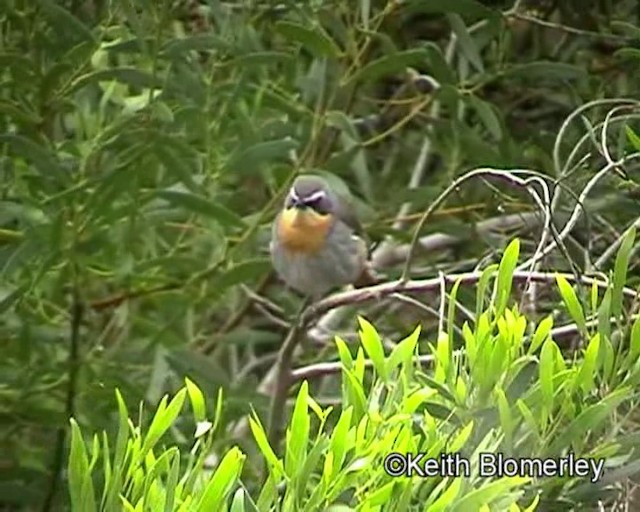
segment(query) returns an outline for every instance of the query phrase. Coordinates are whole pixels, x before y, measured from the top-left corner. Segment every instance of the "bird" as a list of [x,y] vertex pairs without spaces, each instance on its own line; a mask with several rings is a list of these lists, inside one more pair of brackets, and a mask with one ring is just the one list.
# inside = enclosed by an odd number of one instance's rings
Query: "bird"
[[334,289],[348,285],[359,287],[377,283],[377,278],[370,267],[368,246],[359,222],[348,200],[334,191],[326,180],[319,176],[311,174],[304,174],[297,176],[288,192],[281,211],[277,215],[272,226],[270,249],[272,264],[277,274],[286,285],[312,300],[318,300]]

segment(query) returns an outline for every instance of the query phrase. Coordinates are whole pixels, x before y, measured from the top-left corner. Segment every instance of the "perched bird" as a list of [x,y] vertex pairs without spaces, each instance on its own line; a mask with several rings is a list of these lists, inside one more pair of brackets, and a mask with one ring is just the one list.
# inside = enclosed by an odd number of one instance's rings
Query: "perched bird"
[[347,201],[334,192],[325,180],[316,175],[301,175],[296,178],[288,193],[283,208],[274,221],[270,246],[271,257],[276,272],[287,285],[302,294],[316,300],[335,288],[351,284],[361,286],[375,283],[376,279],[370,271],[367,244],[359,235],[362,231],[357,219]]

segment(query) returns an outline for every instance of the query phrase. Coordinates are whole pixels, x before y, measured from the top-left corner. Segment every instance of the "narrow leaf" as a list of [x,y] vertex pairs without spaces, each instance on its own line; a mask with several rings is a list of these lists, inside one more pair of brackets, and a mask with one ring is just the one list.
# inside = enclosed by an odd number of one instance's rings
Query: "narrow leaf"
[[296,23],[285,21],[280,21],[275,24],[275,30],[289,40],[299,42],[316,57],[335,57],[339,55],[340,51],[335,43],[324,31],[320,26],[309,28]]
[[631,252],[634,246],[636,231],[635,227],[631,227],[625,236],[618,250],[614,266],[612,294],[611,299],[611,313],[615,318],[619,317],[622,311],[623,291],[627,278],[627,273]]
[[158,196],[164,199],[173,205],[181,207],[193,212],[212,218],[218,221],[223,225],[244,228],[246,227],[244,221],[235,213],[223,206],[219,202],[192,193],[169,190],[162,190],[157,192]]

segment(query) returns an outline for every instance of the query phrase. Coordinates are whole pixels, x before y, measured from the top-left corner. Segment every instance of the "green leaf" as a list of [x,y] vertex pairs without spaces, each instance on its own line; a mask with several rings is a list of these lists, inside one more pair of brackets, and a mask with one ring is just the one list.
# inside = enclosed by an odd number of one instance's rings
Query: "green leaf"
[[91,472],[88,457],[79,426],[75,420],[71,418],[71,445],[68,465],[69,477],[69,488],[71,497],[72,509],[92,512],[96,510],[94,491]]
[[353,365],[353,358],[345,341],[338,336],[336,336],[334,340],[335,341],[341,363],[344,368],[348,370],[352,369]]
[[428,399],[437,394],[437,391],[428,387],[421,387],[413,393],[404,399],[402,411],[408,414],[412,414]]
[[455,323],[456,303],[458,290],[461,283],[461,281],[459,278],[454,284],[451,292],[448,299],[447,329],[447,332],[451,337],[455,331]]
[[216,510],[223,510],[223,504],[226,500],[232,489],[237,483],[246,457],[238,448],[234,446],[226,453],[205,489],[203,494],[195,510],[199,512],[210,512]]
[[421,331],[421,327],[419,324],[414,331],[410,335],[400,342],[393,348],[389,357],[386,362],[387,374],[390,375],[393,370],[402,364],[411,362],[415,354],[415,349],[417,345]]
[[497,281],[496,282],[496,303],[495,307],[497,316],[501,316],[507,304],[511,293],[513,273],[516,267],[519,255],[519,248],[520,244],[518,239],[514,239],[507,247],[504,252],[503,256],[499,265]]
[[495,390],[496,401],[497,403],[501,426],[505,436],[505,441],[509,454],[513,449],[513,436],[516,425],[513,416],[509,402],[504,391],[501,387],[497,386]]
[[167,494],[166,495],[164,512],[173,512],[176,495],[176,490],[179,481],[180,461],[179,452],[172,460],[167,476],[166,485]]
[[451,385],[454,370],[452,362],[452,349],[450,337],[446,332],[440,332],[437,337],[436,346],[434,353],[435,359],[435,374],[434,378],[439,382]]
[[456,13],[447,12],[447,17],[454,33],[456,34],[462,53],[478,72],[484,73],[484,67],[477,44],[473,40],[462,18]]
[[95,41],[95,38],[90,29],[71,13],[55,2],[48,0],[37,0],[37,2],[42,8],[42,12],[48,17],[52,27],[57,30],[62,34],[67,35],[71,33],[76,35],[81,39],[89,41]]
[[8,52],[2,52],[0,55],[0,67],[7,69],[11,69],[12,74],[20,74],[25,78],[33,78],[41,73],[41,69],[32,57],[16,52],[12,53]]
[[240,283],[249,283],[258,278],[262,277],[271,267],[270,259],[264,258],[245,261],[235,265],[220,275],[215,277],[212,281],[212,285],[217,292],[220,293],[225,290]]
[[0,314],[3,314],[15,305],[30,288],[30,284],[25,284],[11,291],[8,291],[0,289]]
[[364,510],[368,507],[374,508],[381,507],[386,504],[390,503],[390,499],[392,495],[395,484],[393,480],[377,488],[373,489],[364,499],[362,502],[363,507],[360,509]]
[[555,372],[555,364],[556,348],[555,344],[551,338],[547,338],[542,347],[540,355],[539,371],[539,375],[542,399],[541,407],[539,411],[540,419],[540,430],[544,431],[549,415],[553,409],[554,397],[554,384],[553,379]]
[[612,288],[608,287],[605,292],[597,312],[598,329],[597,330],[600,334],[602,336],[609,339],[611,338],[611,332],[612,328],[611,323],[611,310]]
[[280,21],[275,24],[275,30],[285,37],[288,41],[294,41],[299,43],[317,57],[339,57],[340,51],[335,43],[324,31],[320,26],[309,28],[296,23],[285,21]]
[[271,473],[269,473],[268,477],[258,497],[256,505],[258,511],[263,512],[261,511],[272,510],[273,505],[275,504],[276,498],[279,498],[279,494],[274,475]]
[[229,63],[237,67],[242,66],[246,67],[259,66],[264,66],[273,67],[279,65],[289,68],[295,65],[295,56],[290,53],[275,51],[259,51],[245,54],[237,57]]
[[505,70],[505,75],[520,75],[528,80],[563,80],[582,79],[588,77],[588,73],[585,67],[568,64],[560,62],[542,61],[538,61],[520,65],[515,65]]
[[[463,477],[455,477],[451,479],[451,484],[447,486],[442,486],[445,490],[442,494],[441,493],[433,503],[427,503],[428,508],[424,508],[430,512],[444,512],[450,509],[455,500],[460,493],[463,481]],[[436,491],[431,495],[436,498]],[[443,481],[442,484],[448,483],[449,482]]]
[[41,117],[28,106],[8,99],[2,99],[0,102],[0,113],[15,121],[16,123],[25,124],[32,126],[37,125],[43,122]]
[[452,453],[456,453],[460,452],[467,442],[471,435],[473,431],[474,426],[474,422],[471,420],[454,436],[451,438],[449,446]]
[[623,295],[623,289],[626,284],[630,257],[635,241],[636,229],[632,226],[624,237],[617,253],[614,268],[611,301],[611,315],[617,318],[621,315],[622,311]]
[[476,285],[476,298],[475,321],[477,325],[485,308],[484,304],[487,293],[486,293],[490,279],[498,268],[498,264],[491,264],[483,271]]
[[19,135],[2,134],[0,137],[0,144],[7,144],[14,155],[32,163],[44,176],[49,176],[53,173],[60,173],[62,169],[60,164],[55,156],[55,152],[23,136]]
[[333,457],[333,470],[331,475],[329,475],[329,480],[333,479],[337,473],[341,471],[343,466],[348,448],[347,443],[348,435],[351,425],[353,413],[353,407],[349,407],[342,411],[339,419],[332,433],[330,444],[330,451]]
[[117,388],[115,392],[118,409],[118,428],[112,468],[113,468],[112,483],[108,488],[103,496],[104,510],[110,510],[115,509],[116,505],[119,501],[119,496],[122,491],[123,479],[125,468],[125,459],[127,456],[127,445],[129,438],[129,414],[125,402],[120,392]]
[[634,397],[633,390],[628,387],[621,387],[611,393],[603,398],[598,402],[583,409],[581,413],[573,419],[569,425],[552,438],[551,442],[544,447],[545,449],[541,456],[553,456],[568,447],[573,445],[579,440],[584,440],[590,433],[598,430],[607,419],[621,403],[628,401]]
[[616,354],[612,344],[607,337],[600,336],[601,350],[601,362],[603,370],[602,375],[603,381],[610,382],[613,374],[614,366],[616,359]]
[[309,440],[310,420],[308,408],[308,383],[305,379],[301,384],[292,415],[290,427],[287,431],[286,440],[285,465],[285,471],[290,478],[295,477],[296,473],[303,465],[307,454],[307,447]]
[[451,509],[452,512],[465,512],[473,510],[482,510],[483,507],[491,504],[498,499],[503,497],[515,488],[522,487],[526,485],[532,478],[516,476],[517,477],[504,477],[486,484],[481,487],[468,491]]
[[527,425],[536,436],[539,437],[539,427],[538,422],[534,416],[531,410],[521,398],[516,401],[516,405],[522,417]]
[[173,205],[180,207],[192,212],[212,218],[224,225],[242,228],[246,228],[246,224],[237,214],[223,206],[219,202],[188,192],[182,192],[171,190],[162,190],[157,192],[157,196],[164,199]]
[[[198,167],[196,163],[199,156],[196,150],[178,138],[155,132],[152,135],[154,155],[167,171],[190,190],[194,191],[199,188],[192,177],[198,173]],[[157,107],[162,103],[157,101],[153,104]],[[147,144],[146,152],[150,149]]]
[[384,349],[380,337],[375,329],[367,320],[362,317],[358,317],[360,328],[360,333],[359,333],[361,344],[368,356],[371,360],[376,371],[386,383],[388,380],[387,368],[385,364],[385,360]]
[[250,428],[257,444],[268,465],[271,476],[278,480],[281,478],[284,470],[282,463],[278,458],[270,445],[263,426],[254,411],[252,415],[249,419]]
[[186,389],[182,388],[167,405],[168,398],[166,394],[161,400],[144,440],[141,451],[141,456],[144,457],[148,451],[152,449],[166,431],[171,427],[181,411],[186,395]]
[[211,34],[198,34],[169,40],[160,50],[160,55],[164,54],[172,58],[184,58],[184,54],[193,51],[199,52],[213,49],[218,50],[226,51],[230,49],[230,45],[218,36]]
[[195,418],[197,422],[203,422],[206,418],[206,409],[204,396],[202,392],[196,384],[188,378],[185,378],[185,383],[193,410]]
[[551,314],[542,320],[537,327],[527,351],[528,355],[535,354],[538,349],[543,342],[547,340],[551,331],[553,324],[553,318]]
[[366,410],[367,399],[361,383],[352,370],[343,369],[343,389],[347,390],[346,396],[343,395],[344,408],[353,405],[355,418],[359,421]]
[[423,375],[422,378],[427,386],[437,390],[441,397],[450,402],[455,403],[456,399],[454,395],[450,392],[448,388],[429,376]]
[[245,492],[243,488],[238,488],[233,497],[230,512],[245,512]]
[[456,72],[453,70],[443,54],[441,48],[436,44],[432,42],[426,42],[423,47],[428,53],[427,61],[428,63],[428,69],[435,79],[441,84],[455,85],[457,82]]
[[634,18],[632,18],[627,21],[617,20],[611,20],[610,25],[615,32],[619,32],[628,36],[635,39],[640,39],[640,29],[637,25],[632,22]]
[[588,333],[584,313],[574,289],[562,275],[557,274],[556,279],[560,293],[567,308],[572,318],[579,328],[581,333],[585,338],[588,337]]
[[468,103],[476,112],[478,116],[491,136],[497,141],[501,140],[503,135],[502,132],[502,127],[500,121],[491,104],[480,99],[476,96],[471,95],[471,96],[466,97]]
[[275,161],[284,161],[289,159],[289,153],[293,150],[298,148],[299,142],[289,137],[281,139],[258,143],[240,150],[233,155],[227,165],[229,171],[247,174],[255,174],[259,171],[265,168],[268,163]]
[[308,482],[312,480],[317,473],[321,458],[327,457],[327,449],[330,441],[323,435],[316,440],[312,448],[309,452],[303,465],[298,469],[296,477],[293,481],[295,490],[296,501],[300,504],[304,503],[307,507],[309,505],[308,488]]
[[635,48],[631,48],[627,47],[628,48],[622,48],[614,52],[614,56],[622,60],[636,60],[640,59],[640,50]]
[[359,69],[349,79],[350,82],[355,81],[372,81],[382,76],[392,74],[401,74],[405,72],[408,67],[418,67],[424,64],[430,55],[426,50],[421,48],[402,51],[381,57]]
[[594,314],[596,313],[598,309],[599,289],[599,288],[596,282],[593,282],[591,287],[590,300],[590,312]]
[[640,357],[640,315],[634,321],[631,331],[630,340],[630,344],[629,351],[626,358],[628,366],[629,367],[635,363]]
[[115,81],[120,83],[138,88],[156,89],[162,86],[160,79],[148,73],[135,68],[127,67],[118,67],[109,69],[94,71],[80,76],[73,81],[65,92],[67,95],[77,91],[88,85],[101,82],[106,82]]
[[589,394],[593,391],[595,379],[595,373],[597,369],[598,357],[600,349],[600,335],[596,334],[590,341],[585,352],[581,366],[575,377],[575,381],[576,387],[580,387],[585,394]]
[[640,151],[640,138],[630,126],[626,125],[625,126],[625,131],[628,139],[631,144],[635,150]]

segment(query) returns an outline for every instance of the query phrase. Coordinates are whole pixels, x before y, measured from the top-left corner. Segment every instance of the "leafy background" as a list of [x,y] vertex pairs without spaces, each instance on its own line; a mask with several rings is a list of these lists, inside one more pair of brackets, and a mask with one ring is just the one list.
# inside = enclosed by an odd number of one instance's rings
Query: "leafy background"
[[[405,260],[396,252],[410,242],[418,217],[452,181],[476,167],[532,169],[549,176],[565,191],[554,210],[560,223],[575,206],[576,197],[605,158],[597,129],[615,104],[599,103],[562,131],[563,122],[577,108],[593,100],[637,97],[639,11],[636,1],[593,0],[506,2],[469,0],[288,2],[5,0],[0,6],[0,268],[1,350],[0,367],[0,501],[6,510],[55,509],[66,496],[57,486],[64,458],[64,436],[70,415],[93,430],[114,428],[116,386],[129,403],[156,404],[163,393],[177,389],[188,374],[209,397],[225,388],[225,420],[230,425],[253,407],[265,415],[268,399],[258,391],[300,301],[273,278],[266,249],[271,221],[294,174],[307,170],[326,174],[336,187],[347,187],[372,239],[387,249],[375,261],[388,278],[399,276]],[[495,261],[507,238],[521,236],[523,256],[534,254],[542,220],[529,194],[504,182],[476,179],[459,186],[433,214],[420,234],[430,235],[413,263],[413,278],[471,269]],[[587,214],[576,226],[564,247],[545,260],[544,268],[578,271],[607,271],[613,262],[601,256],[637,216],[637,193],[632,166],[597,185],[584,203]],[[365,310],[383,334],[404,333],[419,320],[426,340],[437,330],[437,317],[423,308],[383,303]],[[620,121],[634,126],[635,112],[626,110],[605,139],[618,156],[631,150]],[[355,314],[333,320],[332,331],[347,334],[355,329]],[[336,360],[333,348],[304,354],[303,361]],[[537,297],[536,314],[555,308],[543,291]],[[560,171],[575,147],[570,173]],[[178,442],[188,442],[182,430],[172,432]],[[216,440],[224,447],[232,435]],[[331,386],[320,387],[330,399]]]

